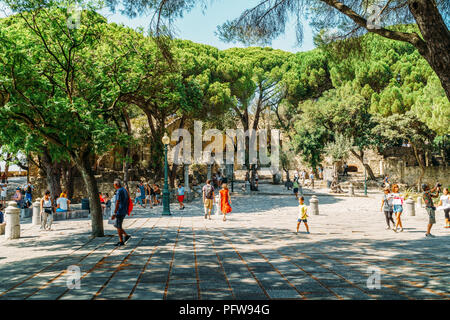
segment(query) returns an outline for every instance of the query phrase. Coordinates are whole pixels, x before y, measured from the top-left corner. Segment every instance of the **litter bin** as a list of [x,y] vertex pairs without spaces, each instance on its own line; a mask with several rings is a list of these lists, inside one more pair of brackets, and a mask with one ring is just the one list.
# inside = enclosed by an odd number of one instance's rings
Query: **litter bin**
[[89,199],[82,199],[81,202],[81,209],[84,210],[88,210],[90,213]]

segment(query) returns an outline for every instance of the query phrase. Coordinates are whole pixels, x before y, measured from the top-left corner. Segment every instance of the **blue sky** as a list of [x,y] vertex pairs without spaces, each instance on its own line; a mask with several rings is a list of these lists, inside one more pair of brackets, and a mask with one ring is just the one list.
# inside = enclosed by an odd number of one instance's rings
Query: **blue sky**
[[[183,17],[175,22],[176,32],[177,37],[183,39],[191,40],[195,42],[214,46],[220,49],[226,49],[232,47],[242,47],[242,45],[237,43],[226,43],[221,41],[215,34],[216,28],[227,20],[238,17],[245,9],[250,8],[257,4],[260,0],[217,0],[210,3],[206,12],[202,12],[202,8],[198,7],[194,9]],[[301,47],[296,47],[295,24],[289,23],[285,34],[273,41],[271,47],[291,52],[304,51],[310,50],[314,48],[312,31],[306,23],[304,29],[304,41]],[[147,29],[150,17],[143,16],[131,19],[117,12],[113,15],[108,9],[104,9],[99,12],[107,17],[110,22],[122,23],[127,26],[134,28],[141,27]]]

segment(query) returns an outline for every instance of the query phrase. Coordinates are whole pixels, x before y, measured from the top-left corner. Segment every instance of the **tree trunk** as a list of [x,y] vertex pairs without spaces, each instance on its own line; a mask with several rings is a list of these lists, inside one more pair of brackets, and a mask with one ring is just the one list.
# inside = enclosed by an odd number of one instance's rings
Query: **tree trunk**
[[373,172],[373,171],[369,165],[364,163],[364,152],[360,151],[360,154],[359,154],[352,149],[351,148],[351,153],[362,163],[365,168],[369,176],[369,180],[376,180],[376,178]]
[[84,182],[88,195],[89,200],[90,210],[92,229],[92,237],[103,237],[104,235],[103,221],[102,210],[100,202],[98,185],[93,172],[91,166],[89,159],[89,152],[85,152],[80,154],[76,160],[76,165],[80,172]]
[[50,156],[46,150],[42,153],[42,163],[44,171],[46,175],[46,179],[51,196],[52,199],[55,200],[58,198],[62,191],[61,186],[61,166],[59,163],[53,162]]
[[62,173],[64,190],[67,194],[67,199],[72,199],[74,194],[74,179],[76,168],[71,163],[67,163],[63,166],[62,171]]
[[420,155],[416,146],[409,140],[409,143],[413,149],[416,160],[418,162],[421,172],[416,183],[417,187],[417,189],[420,193],[422,180],[425,174],[425,167],[421,159]]
[[408,5],[410,10],[416,21],[422,36],[426,44],[426,47],[417,47],[422,56],[424,57],[438,76],[445,91],[448,99],[450,99],[450,33],[437,7],[435,0],[408,0]]

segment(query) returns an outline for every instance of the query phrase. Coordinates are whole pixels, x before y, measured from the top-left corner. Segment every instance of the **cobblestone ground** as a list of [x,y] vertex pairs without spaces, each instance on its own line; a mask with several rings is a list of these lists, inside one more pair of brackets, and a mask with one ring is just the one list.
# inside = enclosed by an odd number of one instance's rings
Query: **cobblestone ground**
[[[295,234],[297,210],[295,197],[288,195],[237,196],[233,198],[233,212],[226,223],[214,215],[212,220],[204,220],[199,200],[187,205],[186,210],[180,211],[172,204],[172,217],[161,217],[161,207],[150,209],[137,209],[134,216],[126,218],[124,225],[132,237],[124,248],[113,247],[117,240],[113,227],[105,222],[106,238],[89,239],[90,221],[86,220],[55,221],[53,231],[41,231],[28,220],[23,221],[21,239],[10,241],[0,238],[0,299],[270,299],[449,299],[450,270],[449,259],[450,239],[448,229],[444,229],[443,212],[437,212],[437,222],[433,230],[435,238],[424,238],[427,215],[421,211],[414,216],[403,216],[404,231],[397,233],[385,229],[384,215],[379,211],[381,194],[370,194],[369,198],[355,198],[331,196],[320,196],[320,215],[308,217],[311,234],[306,234],[303,224],[299,234]],[[74,264],[82,269],[80,289],[68,289],[67,282],[69,274],[66,269]],[[368,276],[377,279],[373,270],[380,270],[380,285],[378,289],[367,285]]]

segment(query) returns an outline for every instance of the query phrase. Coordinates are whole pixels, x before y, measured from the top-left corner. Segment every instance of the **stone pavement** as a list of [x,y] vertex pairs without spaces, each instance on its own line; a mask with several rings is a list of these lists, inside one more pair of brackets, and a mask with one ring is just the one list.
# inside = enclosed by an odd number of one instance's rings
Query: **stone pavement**
[[[294,196],[237,196],[232,199],[233,210],[226,223],[214,215],[212,220],[205,220],[198,200],[181,212],[174,203],[171,217],[161,217],[161,207],[150,209],[137,209],[134,216],[126,218],[124,225],[132,237],[125,247],[117,248],[112,245],[118,241],[113,227],[105,222],[106,237],[89,239],[90,221],[86,219],[57,221],[53,231],[41,231],[26,220],[22,225],[22,239],[6,241],[0,236],[0,299],[273,299],[450,299],[450,267],[449,261],[450,243],[450,231],[444,228],[443,212],[437,212],[437,224],[432,228],[436,238],[424,238],[427,216],[420,211],[415,217],[405,215],[403,221],[405,231],[397,233],[385,229],[384,215],[379,211],[381,194],[372,194],[367,198],[355,198],[331,196],[319,197],[320,215],[308,217],[311,233],[306,235],[303,224],[299,233],[295,235],[297,204]],[[81,271],[80,289],[68,289],[67,282],[70,277],[67,267],[77,265]],[[367,287],[368,277],[377,275],[374,270],[380,273],[380,288]]]

